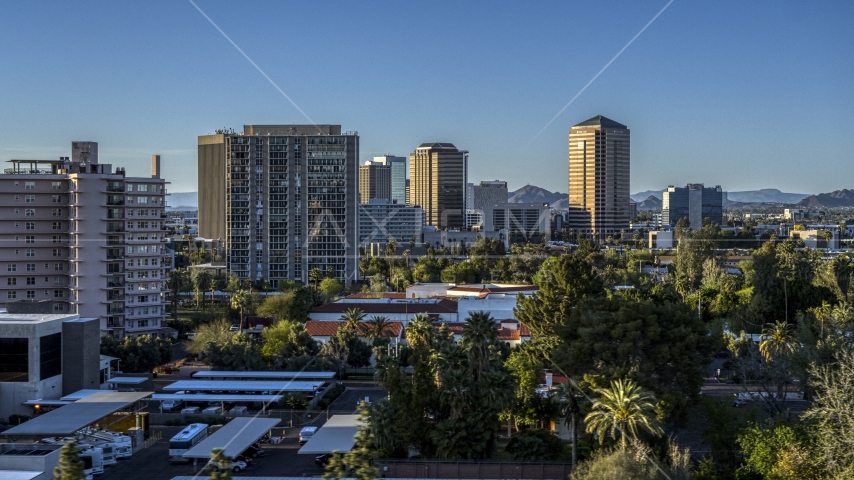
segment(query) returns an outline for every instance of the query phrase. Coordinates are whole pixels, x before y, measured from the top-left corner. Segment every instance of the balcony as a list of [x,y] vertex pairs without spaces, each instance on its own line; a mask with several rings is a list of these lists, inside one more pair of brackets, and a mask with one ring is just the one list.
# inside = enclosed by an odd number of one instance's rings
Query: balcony
[[107,212],[107,214],[106,218],[109,219],[124,219],[125,217],[124,212],[112,213],[114,212]]
[[167,218],[167,214],[165,213],[161,213],[160,216],[160,218],[164,219]]
[[108,315],[115,314],[123,314],[124,312],[124,308],[123,306],[121,307],[107,307],[107,313]]
[[124,329],[123,321],[121,321],[111,320],[107,322],[107,328],[120,329]]
[[122,288],[125,286],[124,282],[109,281],[108,283],[107,281],[107,287],[110,288]]
[[117,260],[124,259],[125,257],[124,253],[120,253],[122,254],[108,254],[106,257],[107,260]]
[[124,205],[124,200],[122,199],[108,199],[106,203],[106,205],[111,206],[120,206]]
[[123,193],[125,188],[121,185],[108,185],[106,189],[107,192],[119,193]]

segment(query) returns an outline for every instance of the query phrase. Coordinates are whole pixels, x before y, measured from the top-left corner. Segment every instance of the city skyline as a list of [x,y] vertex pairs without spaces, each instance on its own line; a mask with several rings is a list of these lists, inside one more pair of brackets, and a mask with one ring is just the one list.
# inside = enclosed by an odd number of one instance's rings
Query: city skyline
[[[507,179],[511,191],[530,183],[554,191],[564,191],[566,134],[570,126],[600,113],[633,127],[631,192],[695,182],[724,185],[732,191],[772,187],[787,191],[816,193],[851,187],[843,177],[827,173],[850,165],[854,139],[845,133],[854,120],[849,82],[854,66],[847,49],[854,37],[848,26],[854,16],[851,5],[829,4],[819,8],[793,3],[766,5],[672,3],[543,133],[536,135],[666,4],[547,4],[534,13],[522,5],[436,4],[448,20],[430,32],[396,34],[395,25],[416,22],[423,12],[419,5],[351,6],[268,5],[263,16],[235,16],[227,2],[196,3],[314,122],[344,124],[361,133],[360,162],[388,153],[406,155],[414,145],[437,141],[465,145],[470,152],[470,180]],[[3,63],[17,66],[0,72],[0,108],[7,112],[0,125],[0,159],[50,159],[63,155],[69,141],[84,138],[99,142],[104,160],[127,166],[130,175],[143,173],[150,154],[161,154],[172,191],[195,191],[196,136],[244,124],[306,124],[306,119],[188,2],[138,5],[11,4],[0,23]],[[292,21],[287,29],[278,28],[280,18],[323,17],[330,35],[308,35],[310,27]],[[249,89],[258,102],[209,102],[210,96]],[[347,75],[316,75],[330,51]],[[446,65],[417,76],[406,74],[430,57]],[[205,65],[214,57],[228,67],[212,77]],[[288,56],[303,57],[310,53],[300,69],[292,69]],[[824,168],[803,169],[819,160]]]

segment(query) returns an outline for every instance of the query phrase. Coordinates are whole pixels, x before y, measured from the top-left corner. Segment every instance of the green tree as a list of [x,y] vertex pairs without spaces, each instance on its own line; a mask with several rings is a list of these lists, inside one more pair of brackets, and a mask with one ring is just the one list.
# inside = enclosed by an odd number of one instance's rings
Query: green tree
[[226,340],[215,343],[211,342],[206,344],[204,350],[207,362],[216,370],[253,371],[264,370],[264,365],[260,346],[247,334],[239,332],[233,332]]
[[208,464],[208,474],[210,480],[231,480],[231,466],[233,459],[224,454],[224,449],[218,447],[211,450],[211,460],[219,466],[215,468],[212,464]]
[[593,400],[593,410],[585,417],[586,429],[587,433],[597,433],[601,444],[607,434],[616,440],[618,431],[620,435],[620,448],[625,452],[627,433],[637,441],[638,426],[656,437],[664,433],[658,422],[655,413],[654,396],[640,387],[633,381],[626,379],[616,380],[612,381],[610,388],[599,388],[594,391],[600,396]]
[[205,348],[208,343],[225,343],[230,342],[234,332],[230,332],[230,322],[224,319],[221,319],[216,321],[202,325],[197,329],[195,337],[191,341],[187,342],[186,347],[187,352],[194,355],[198,355],[204,352]]
[[815,366],[810,372],[810,384],[816,391],[816,398],[804,416],[815,425],[816,432],[815,437],[818,461],[825,466],[832,478],[854,478],[854,404],[851,400],[854,396],[854,354],[850,348],[844,347],[835,351],[835,363]]
[[[204,295],[206,291],[210,290],[213,279],[212,275],[206,269],[200,268],[194,268],[192,273],[194,288],[195,289],[202,294],[202,302],[204,302]],[[213,294],[210,301],[213,302]]]
[[177,320],[178,307],[181,293],[187,291],[189,284],[189,275],[186,268],[174,268],[168,272],[167,288],[169,288],[171,295],[171,311],[173,320]]
[[74,441],[68,441],[62,448],[60,452],[59,465],[53,469],[54,480],[85,480],[84,469],[84,462],[80,459],[78,449]]
[[764,478],[774,480],[808,480],[826,478],[823,465],[813,450],[813,441],[803,425],[790,425],[777,421],[764,428],[754,424],[738,437],[737,442],[745,456],[745,464],[739,468],[740,477],[744,478],[751,473],[760,475]]
[[279,295],[268,295],[256,310],[256,315],[272,318],[276,320],[290,320],[300,322],[305,322],[311,309],[322,304],[323,299],[321,294],[310,288],[299,286],[296,286]]
[[261,335],[263,343],[261,349],[261,355],[266,361],[279,363],[286,362],[291,356],[314,355],[319,354],[319,347],[316,342],[305,330],[301,323],[289,321],[281,321],[271,327],[265,328]]
[[134,337],[129,335],[120,341],[115,340],[111,335],[101,337],[100,348],[101,354],[119,358],[122,370],[126,372],[145,373],[153,371],[157,367],[170,362],[172,357],[172,343],[166,339],[145,335]]
[[364,319],[365,315],[364,311],[358,308],[351,308],[346,310],[344,314],[340,317],[340,321],[344,322],[344,328],[348,329],[354,332],[358,332],[361,327],[361,323]]
[[776,323],[767,325],[762,334],[759,349],[760,353],[764,356],[767,361],[778,359],[782,356],[794,353],[793,336],[793,330],[792,326],[784,322],[777,321]]
[[375,341],[379,339],[386,338],[391,335],[391,323],[387,317],[381,315],[372,316],[368,321],[360,325],[361,330],[365,337]]
[[513,437],[508,443],[505,449],[508,454],[515,460],[528,461],[552,461],[561,459],[564,449],[563,444],[559,438],[547,430],[543,429],[532,429]]
[[319,290],[329,299],[333,299],[337,297],[344,289],[344,285],[340,281],[335,278],[324,278],[320,283]]

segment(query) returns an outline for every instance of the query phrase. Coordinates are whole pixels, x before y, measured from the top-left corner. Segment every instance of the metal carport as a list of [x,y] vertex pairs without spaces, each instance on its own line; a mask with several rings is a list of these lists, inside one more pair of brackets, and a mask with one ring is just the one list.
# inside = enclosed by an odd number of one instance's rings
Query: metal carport
[[266,391],[279,393],[283,391],[294,392],[313,392],[325,383],[321,381],[241,381],[219,380],[179,380],[163,388],[164,391],[191,391],[252,392],[262,392]]
[[297,372],[275,371],[257,371],[253,372],[241,371],[197,371],[191,377],[195,379],[206,379],[210,380],[221,379],[244,380],[331,380],[335,377],[335,372]]
[[223,448],[226,456],[233,458],[240,454],[279,423],[279,419],[248,417],[239,417],[231,421],[187,451],[183,457],[190,459],[207,459],[211,457],[211,449],[216,448]]
[[262,412],[266,411],[267,405],[279,402],[283,396],[279,395],[253,395],[231,394],[188,394],[153,394],[152,400],[162,402],[168,400],[177,400],[193,402],[218,402],[222,404],[226,402],[232,403],[245,402],[252,403],[259,402],[263,402]]
[[335,452],[346,453],[350,451],[355,444],[355,436],[358,430],[357,423],[360,415],[334,415],[320,428],[314,434],[298,452],[298,454],[323,454]]

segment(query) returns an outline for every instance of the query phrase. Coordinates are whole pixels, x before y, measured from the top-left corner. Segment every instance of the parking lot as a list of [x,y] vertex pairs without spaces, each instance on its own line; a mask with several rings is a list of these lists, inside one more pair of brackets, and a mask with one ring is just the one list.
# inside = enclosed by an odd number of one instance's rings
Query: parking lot
[[[149,447],[138,451],[131,458],[119,460],[116,465],[105,467],[105,473],[96,477],[100,480],[168,480],[175,476],[204,474],[205,461],[201,461],[195,466],[191,464],[171,464],[168,459],[168,440],[183,428],[175,427],[151,426],[151,432],[161,432],[162,439]],[[314,464],[314,455],[300,455],[296,452],[301,448],[298,442],[299,427],[286,428],[283,442],[277,445],[263,444],[262,447],[266,453],[263,458],[253,459],[252,464],[244,471],[240,472],[239,476],[321,476],[324,470]],[[372,402],[385,397],[385,393],[381,388],[365,385],[353,385],[330,406],[331,414],[355,412],[359,401],[368,396]],[[326,412],[318,412],[312,415],[311,425],[322,426],[326,420]]]

